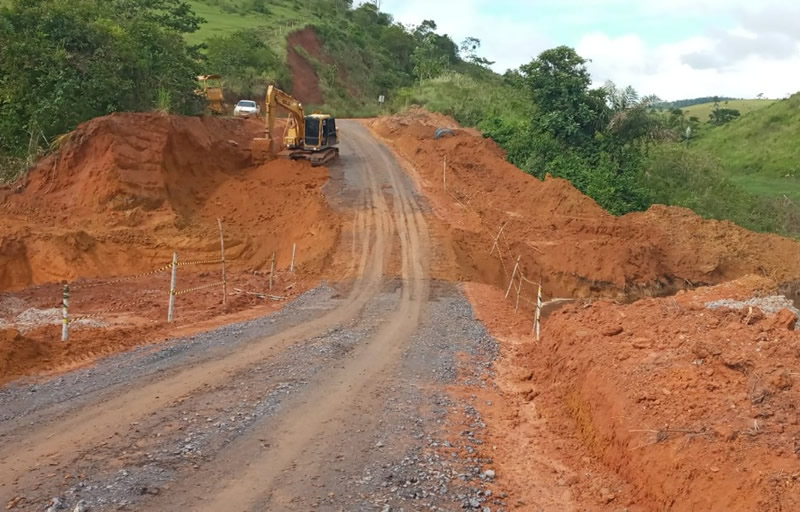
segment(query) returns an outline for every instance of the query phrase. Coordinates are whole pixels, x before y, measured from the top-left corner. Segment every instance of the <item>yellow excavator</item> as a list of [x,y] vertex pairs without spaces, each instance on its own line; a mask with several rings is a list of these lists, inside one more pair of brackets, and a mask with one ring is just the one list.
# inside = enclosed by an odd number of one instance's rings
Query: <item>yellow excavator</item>
[[213,74],[211,75],[201,75],[196,78],[202,85],[202,89],[195,92],[206,98],[208,103],[206,108],[214,115],[224,115],[224,92],[222,82],[223,77],[221,75]]
[[323,165],[339,156],[339,149],[335,146],[339,143],[335,117],[317,112],[306,116],[301,103],[289,94],[271,85],[267,89],[265,105],[266,117],[266,125],[265,138],[254,138],[252,149],[253,159],[258,162],[266,161],[270,155],[276,155],[273,138],[279,107],[289,112],[289,120],[284,132],[283,145],[277,155],[288,158],[309,160],[313,166]]

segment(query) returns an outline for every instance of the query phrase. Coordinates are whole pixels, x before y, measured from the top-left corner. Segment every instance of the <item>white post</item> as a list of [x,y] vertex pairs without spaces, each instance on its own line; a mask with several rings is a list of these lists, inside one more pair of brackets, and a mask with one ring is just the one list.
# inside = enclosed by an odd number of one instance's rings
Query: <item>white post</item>
[[65,284],[63,289],[62,308],[62,335],[61,339],[65,342],[69,340],[69,308],[70,292],[69,285]]
[[295,261],[296,253],[296,243],[294,243],[293,246],[292,252],[292,256],[290,268],[290,272],[294,272]]
[[535,317],[535,329],[536,337],[537,341],[540,341],[540,323],[542,304],[542,288],[541,284],[539,284],[537,300],[537,305]]
[[218,218],[218,223],[220,235],[221,251],[222,274],[223,290],[223,305],[227,304],[227,289],[226,270],[225,253],[224,238],[222,222],[220,218]]
[[174,319],[174,309],[176,296],[177,276],[177,268],[178,258],[177,251],[173,253],[171,280],[168,313],[168,323],[172,323]]

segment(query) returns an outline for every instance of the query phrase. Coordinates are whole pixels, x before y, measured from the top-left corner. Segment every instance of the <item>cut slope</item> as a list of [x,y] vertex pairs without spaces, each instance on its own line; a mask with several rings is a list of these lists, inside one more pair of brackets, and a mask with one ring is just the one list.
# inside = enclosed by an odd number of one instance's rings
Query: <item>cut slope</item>
[[[647,293],[668,291],[694,284],[718,283],[752,273],[766,274],[780,281],[800,277],[800,263],[794,256],[800,249],[798,242],[774,235],[752,233],[729,222],[706,221],[686,209],[655,206],[647,212],[613,217],[565,180],[550,178],[540,181],[506,162],[502,151],[491,141],[462,130],[456,130],[455,136],[433,140],[436,127],[456,124],[451,120],[419,110],[406,114],[379,120],[372,125],[413,167],[420,186],[431,200],[434,210],[453,242],[450,252],[450,264],[441,270],[443,277],[484,282],[506,288],[517,255],[527,278],[543,281],[546,294],[551,296],[636,295],[643,287]],[[502,265],[492,248],[493,239],[504,224],[500,247],[503,257]],[[443,190],[443,168],[446,157],[446,191]]]
[[30,285],[80,277],[102,277],[135,274],[165,264],[176,250],[182,259],[214,259],[219,257],[218,217],[226,224],[226,247],[232,271],[266,268],[274,250],[281,259],[291,252],[292,243],[298,243],[300,263],[318,272],[338,237],[338,221],[329,209],[320,189],[329,178],[326,168],[313,169],[306,163],[276,160],[259,167],[250,167],[249,143],[261,128],[260,123],[233,119],[195,118],[149,114],[117,114],[89,121],[75,131],[59,152],[43,160],[23,182],[0,192],[0,205],[5,221],[0,228],[0,290],[16,289]]
[[293,89],[292,94],[304,104],[321,105],[325,102],[317,73],[313,65],[298,49],[301,49],[309,55],[320,60],[324,60],[321,45],[313,28],[308,27],[302,30],[291,33],[288,38],[287,45],[287,61],[292,77]]

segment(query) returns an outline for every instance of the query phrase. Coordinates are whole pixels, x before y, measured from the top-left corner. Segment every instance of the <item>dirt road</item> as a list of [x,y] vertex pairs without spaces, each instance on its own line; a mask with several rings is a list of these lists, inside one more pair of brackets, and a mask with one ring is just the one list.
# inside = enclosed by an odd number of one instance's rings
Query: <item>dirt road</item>
[[[331,199],[352,218],[351,229],[345,229],[336,258],[349,269],[350,279],[342,284],[315,288],[279,314],[166,344],[155,351],[144,349],[107,359],[97,366],[37,385],[15,386],[0,393],[0,499],[19,510],[41,510],[53,499],[71,508],[82,499],[95,510],[297,510],[322,509],[371,510],[411,500],[416,506],[452,508],[457,501],[473,502],[484,481],[480,477],[484,461],[459,459],[456,446],[447,461],[429,447],[440,445],[448,427],[445,412],[463,410],[473,414],[469,406],[452,402],[444,394],[445,385],[457,381],[459,352],[479,361],[493,358],[493,345],[457,288],[429,281],[430,239],[418,196],[391,154],[357,122],[343,122],[342,158],[332,171]],[[458,491],[449,481],[455,474],[468,474]],[[467,436],[470,443],[479,437],[479,426]]]

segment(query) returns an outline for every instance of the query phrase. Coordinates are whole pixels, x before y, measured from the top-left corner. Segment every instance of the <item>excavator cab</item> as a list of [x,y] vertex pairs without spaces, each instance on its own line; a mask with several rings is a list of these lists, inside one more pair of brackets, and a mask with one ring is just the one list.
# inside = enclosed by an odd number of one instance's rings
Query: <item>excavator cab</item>
[[335,118],[323,114],[315,113],[305,117],[306,122],[305,143],[306,148],[312,149],[318,151],[322,149],[337,145],[338,141]]

